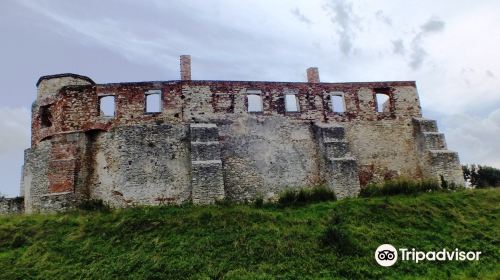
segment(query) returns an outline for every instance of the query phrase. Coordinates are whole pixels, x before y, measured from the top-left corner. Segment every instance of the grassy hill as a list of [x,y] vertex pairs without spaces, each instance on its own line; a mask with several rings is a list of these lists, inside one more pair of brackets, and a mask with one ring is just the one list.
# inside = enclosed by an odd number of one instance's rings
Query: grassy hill
[[[53,215],[16,216],[0,217],[0,279],[7,279],[227,279],[321,279],[344,278],[352,279],[375,278],[413,279],[417,278],[500,279],[500,189],[447,192],[439,192],[420,195],[349,199],[335,202],[324,202],[298,207],[265,206],[260,209],[250,205],[161,207],[134,208],[101,212],[84,212]],[[479,262],[399,262],[388,268],[377,265],[373,257],[375,248],[384,243],[390,243],[397,247],[415,248],[419,250],[439,250],[443,248],[483,251]]]

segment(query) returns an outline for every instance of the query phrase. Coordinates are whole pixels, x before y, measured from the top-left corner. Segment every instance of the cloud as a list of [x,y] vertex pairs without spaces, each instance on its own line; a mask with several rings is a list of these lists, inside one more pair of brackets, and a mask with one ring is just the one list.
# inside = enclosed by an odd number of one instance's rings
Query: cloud
[[443,30],[445,26],[445,23],[442,21],[436,18],[431,18],[425,23],[421,26],[421,32],[423,33],[427,33],[438,32]]
[[424,60],[427,55],[427,53],[420,43],[420,41],[412,41],[412,52],[410,56],[409,66],[414,70],[415,70],[419,69],[422,65]]
[[20,108],[0,107],[0,155],[17,150],[23,150],[29,147],[30,143],[29,138],[30,140],[31,113],[25,108]]
[[336,0],[332,2],[334,3],[327,4],[324,6],[330,16],[330,21],[338,26],[339,44],[339,48],[344,55],[349,55],[353,47],[353,41],[355,38],[354,30],[359,27],[357,21],[359,20],[353,12],[352,8],[352,4],[344,0]]
[[433,17],[426,22],[420,26],[420,30],[415,36],[411,42],[411,47],[412,51],[410,57],[409,65],[413,70],[417,70],[422,66],[423,62],[427,55],[427,51],[423,48],[423,39],[430,34],[439,32],[443,31],[445,26],[445,22]]
[[404,55],[406,50],[405,49],[404,44],[402,39],[400,39],[392,41],[393,47],[393,53],[395,54]]
[[26,108],[19,107],[15,108],[9,107],[0,107],[0,180],[0,193],[10,197],[19,195],[20,172],[23,161],[23,150],[30,147],[30,128],[31,124],[30,113]]
[[291,10],[292,15],[293,15],[300,21],[307,24],[312,24],[312,21],[303,14],[301,12],[298,8],[294,8],[296,9]]
[[380,21],[390,26],[392,26],[392,20],[386,15],[385,14],[382,10],[378,10],[375,14],[376,18]]
[[456,150],[460,151],[459,155],[462,163],[473,163],[494,166],[500,169],[500,141],[497,140],[500,138],[500,109],[496,109],[486,116],[482,117],[464,114],[455,114],[447,116],[443,116],[441,123],[450,149]]
[[41,1],[19,0],[24,7],[35,13],[43,15],[47,21],[57,23],[57,30],[73,41],[105,48],[124,57],[135,64],[153,66],[171,71],[178,68],[178,55],[183,54],[191,54],[193,58],[194,75],[200,74],[196,70],[203,71],[207,78],[220,79],[221,74],[231,73],[235,79],[256,79],[273,69],[266,70],[261,67],[272,57],[284,64],[297,64],[297,62],[286,58],[290,56],[297,58],[307,55],[303,52],[306,42],[291,35],[295,32],[283,29],[278,18],[283,20],[283,13],[290,13],[290,8],[280,11],[281,15],[272,21],[264,12],[265,3],[245,4],[227,2],[222,5],[199,3],[191,1],[149,1],[150,6],[131,2],[119,2],[120,8],[109,7],[111,2],[105,2],[106,7],[100,8],[96,5],[90,5],[82,15],[79,14],[80,10],[75,10],[78,5],[57,4],[53,1]]

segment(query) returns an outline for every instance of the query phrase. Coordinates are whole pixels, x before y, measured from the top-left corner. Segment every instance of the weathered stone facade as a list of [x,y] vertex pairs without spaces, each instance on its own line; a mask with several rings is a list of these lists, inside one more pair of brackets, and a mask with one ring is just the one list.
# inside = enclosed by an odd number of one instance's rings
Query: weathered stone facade
[[5,214],[14,214],[12,213],[20,214],[24,212],[24,201],[22,197],[10,198],[8,198],[0,197],[0,215]]
[[[96,84],[89,78],[73,74],[65,74],[41,77],[37,84],[38,96],[32,107],[32,147],[25,152],[22,184],[27,212],[46,212],[63,210],[86,198],[101,199],[115,207],[191,202],[203,204],[226,198],[238,201],[252,200],[258,196],[273,198],[282,190],[324,184],[334,190],[339,197],[355,196],[367,183],[403,176],[416,179],[443,177],[451,182],[464,184],[457,153],[447,150],[443,134],[438,133],[435,121],[422,119],[415,82],[320,83],[317,68],[308,69],[308,83],[232,81],[192,81],[191,76],[190,57],[184,55],[181,60],[182,80],[129,83]],[[146,101],[151,93],[159,93],[161,102],[159,111],[148,112]],[[114,98],[114,114],[106,116],[100,107],[103,97]],[[376,104],[379,93],[389,98],[384,104]]]

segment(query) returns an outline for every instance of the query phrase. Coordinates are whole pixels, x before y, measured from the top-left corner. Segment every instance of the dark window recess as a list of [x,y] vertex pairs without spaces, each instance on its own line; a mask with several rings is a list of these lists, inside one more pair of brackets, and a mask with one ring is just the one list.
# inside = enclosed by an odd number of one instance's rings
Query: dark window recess
[[115,96],[103,96],[99,98],[99,102],[100,116],[107,117],[114,117],[115,115]]
[[47,106],[41,106],[40,108],[40,112],[41,126],[44,127],[51,127],[52,125],[52,117],[51,106],[49,105],[45,105]]

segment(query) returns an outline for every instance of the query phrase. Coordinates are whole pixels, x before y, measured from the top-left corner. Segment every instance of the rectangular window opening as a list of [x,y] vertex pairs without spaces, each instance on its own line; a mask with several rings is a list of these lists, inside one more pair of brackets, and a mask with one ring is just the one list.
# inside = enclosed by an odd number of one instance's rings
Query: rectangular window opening
[[390,100],[389,95],[381,93],[376,93],[376,106],[377,112],[390,112]]
[[145,93],[146,99],[146,104],[145,109],[146,107],[146,113],[159,113],[162,111],[161,96],[161,91],[159,90],[150,90]]
[[333,94],[335,95],[331,95],[331,108],[332,112],[339,113],[344,113],[346,110],[345,102],[343,94]]
[[286,94],[285,97],[285,108],[286,112],[299,112],[300,110],[299,105],[298,98],[296,95],[292,94]]
[[52,117],[51,106],[49,105],[45,105],[47,106],[41,106],[40,108],[40,112],[41,126],[45,128],[53,126],[52,125]]
[[99,98],[99,100],[100,116],[107,117],[114,117],[115,115],[115,96],[103,96]]
[[247,98],[248,112],[262,112],[263,110],[263,103],[262,99],[261,92],[260,90],[247,90]]

